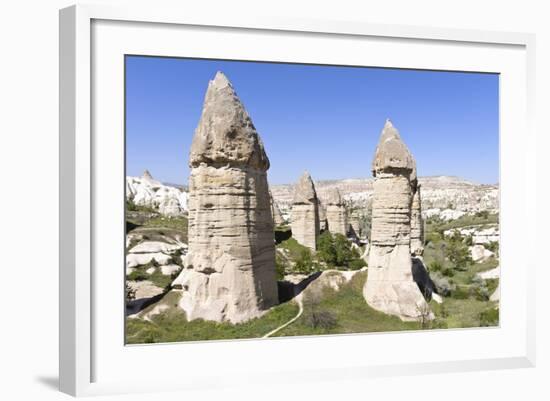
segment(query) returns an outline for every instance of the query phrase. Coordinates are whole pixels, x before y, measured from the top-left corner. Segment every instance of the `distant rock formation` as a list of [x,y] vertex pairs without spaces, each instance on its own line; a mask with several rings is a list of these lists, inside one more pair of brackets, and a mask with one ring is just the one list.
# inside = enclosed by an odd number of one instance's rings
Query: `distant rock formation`
[[372,224],[370,249],[368,263],[368,276],[363,292],[366,301],[374,309],[397,316],[406,321],[433,317],[423,296],[413,278],[411,254],[411,177],[415,163],[411,154],[396,130],[388,119],[381,134],[372,165],[372,172],[375,177],[372,210]]
[[326,201],[327,205],[326,212],[326,218],[328,226],[329,231],[334,234],[338,233],[339,234],[346,235],[348,230],[348,226],[346,213],[346,209],[342,200],[339,190],[336,188],[332,188],[328,194]]
[[319,223],[319,227],[320,231],[323,231],[328,229],[327,215],[327,210],[326,206],[320,198],[318,198]]
[[294,197],[292,205],[292,211],[291,224],[292,236],[301,244],[308,247],[313,250],[316,250],[316,242],[319,235],[320,228],[319,211],[319,201],[316,193],[315,186],[311,177],[306,170],[295,187]]
[[270,191],[270,199],[274,224],[274,226],[281,226],[285,224],[286,224],[286,222],[282,215],[280,210],[277,204],[274,200]]
[[189,204],[189,253],[184,259],[184,269],[172,285],[183,289],[180,305],[190,320],[199,318],[216,321],[242,322],[260,316],[265,311],[278,303],[278,294],[275,267],[275,253],[273,223],[271,204],[266,172],[269,167],[269,161],[260,138],[249,116],[230,83],[223,73],[219,72],[208,85],[200,121],[194,135],[190,153]]
[[141,177],[126,177],[126,199],[137,205],[149,207],[157,211],[161,214],[168,216],[179,216],[187,213],[187,202],[188,194],[180,189],[173,186],[166,185],[154,179],[149,171],[146,169]]
[[420,188],[421,188],[416,179],[411,184],[412,195],[411,216],[411,253],[416,256],[421,256],[424,251],[424,224],[422,215],[421,198],[421,193]]

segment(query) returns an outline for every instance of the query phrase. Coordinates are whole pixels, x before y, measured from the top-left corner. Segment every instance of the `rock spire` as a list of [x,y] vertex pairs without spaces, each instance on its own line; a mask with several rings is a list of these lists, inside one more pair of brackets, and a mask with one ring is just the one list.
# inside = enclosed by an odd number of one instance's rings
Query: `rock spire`
[[316,250],[316,242],[319,235],[320,228],[319,211],[319,202],[313,181],[309,173],[305,171],[298,182],[295,187],[292,208],[291,224],[292,236],[301,244],[308,247],[313,250]]
[[219,71],[208,86],[200,120],[192,141],[189,163],[191,170],[189,182],[189,251],[184,260],[185,267],[173,284],[183,289],[180,305],[190,320],[198,318],[217,321],[242,322],[259,316],[270,307],[279,303],[275,269],[275,256],[273,222],[267,176],[269,161],[260,138],[249,116],[226,76]]
[[327,204],[326,211],[326,216],[328,229],[332,234],[338,233],[346,236],[348,229],[348,224],[347,220],[346,209],[339,191],[335,186],[329,192],[327,196],[326,203]]
[[403,320],[417,320],[423,317],[433,317],[423,296],[413,278],[411,254],[411,206],[412,202],[411,177],[415,168],[415,162],[409,150],[402,140],[396,128],[387,120],[381,134],[372,165],[372,171],[375,178],[373,195],[371,241],[368,262],[369,275],[363,291],[365,299],[370,306],[377,310],[400,317]]

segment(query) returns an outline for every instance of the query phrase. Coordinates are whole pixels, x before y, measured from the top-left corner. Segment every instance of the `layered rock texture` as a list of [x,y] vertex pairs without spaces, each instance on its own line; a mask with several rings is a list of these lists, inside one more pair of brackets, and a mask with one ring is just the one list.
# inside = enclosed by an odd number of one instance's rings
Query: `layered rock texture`
[[348,230],[348,225],[347,220],[346,209],[339,191],[337,188],[332,188],[328,194],[326,202],[327,203],[326,212],[327,227],[330,232],[334,234],[337,233],[344,235],[346,235]]
[[273,199],[271,192],[270,193],[270,199],[274,224],[274,226],[280,226],[285,224],[286,223],[277,204]]
[[368,261],[369,274],[363,292],[365,299],[370,306],[377,310],[400,317],[403,320],[415,320],[433,317],[423,296],[413,278],[411,254],[411,207],[412,203],[411,176],[415,177],[415,162],[410,152],[401,139],[397,130],[388,119],[384,126],[372,165],[372,171],[375,178],[373,185],[372,224],[370,249]]
[[259,316],[270,307],[279,303],[275,269],[275,252],[272,210],[266,172],[269,167],[269,161],[260,138],[248,114],[225,75],[219,71],[208,87],[199,124],[195,132],[190,152],[189,205],[189,252],[184,261],[185,267],[173,284],[184,291],[179,305],[184,309],[189,320],[200,318],[216,321],[242,322]]
[[412,192],[411,219],[411,251],[413,255],[420,256],[424,253],[424,224],[422,215],[420,186],[416,180],[414,180],[411,186]]
[[301,244],[308,247],[313,250],[316,250],[316,243],[320,230],[319,207],[319,201],[316,193],[315,186],[311,177],[306,170],[295,187],[294,197],[292,205],[291,228],[293,237]]

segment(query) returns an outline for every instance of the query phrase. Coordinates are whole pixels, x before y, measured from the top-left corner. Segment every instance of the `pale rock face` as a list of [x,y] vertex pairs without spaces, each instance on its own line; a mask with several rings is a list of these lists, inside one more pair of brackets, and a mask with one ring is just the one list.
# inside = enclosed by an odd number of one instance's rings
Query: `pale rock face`
[[270,199],[274,224],[276,226],[280,226],[285,224],[286,222],[282,215],[278,205],[277,204],[273,199],[271,192],[270,193]]
[[163,275],[167,275],[167,276],[171,275],[176,272],[180,269],[180,266],[175,264],[169,264],[171,265],[166,265],[160,266],[161,272]]
[[469,248],[471,256],[473,261],[477,263],[480,263],[485,261],[494,255],[495,254],[491,251],[487,249],[482,245],[474,245]]
[[348,226],[346,210],[339,191],[337,188],[333,188],[329,193],[326,201],[327,205],[326,212],[326,218],[328,226],[328,230],[333,234],[338,233],[346,236],[348,230]]
[[129,253],[126,257],[126,268],[132,268],[150,263],[153,259],[160,265],[165,265],[169,264],[172,258],[168,255],[159,252],[157,253]]
[[424,248],[424,225],[422,215],[421,200],[421,196],[420,185],[416,184],[413,187],[413,193],[411,211],[411,253],[418,256],[423,254]]
[[496,302],[500,301],[500,281],[496,289],[492,295],[490,297],[490,301],[492,301]]
[[156,210],[161,214],[168,216],[179,216],[187,213],[187,193],[175,187],[162,184],[158,181],[154,180],[150,173],[146,170],[142,177],[126,177],[126,195],[127,199],[132,201],[137,205],[150,207]]
[[312,178],[306,170],[295,187],[293,203],[292,207],[291,224],[292,236],[301,244],[315,251],[316,249],[316,243],[320,230],[319,207],[319,203]]
[[483,279],[496,279],[500,278],[500,266],[498,266],[494,268],[483,272],[478,273],[477,276],[478,276]]
[[412,198],[410,176],[413,171],[414,161],[408,149],[391,123],[387,121],[382,133],[373,162],[374,188],[372,211],[372,227],[368,266],[369,274],[363,292],[364,297],[369,305],[377,310],[400,317],[403,321],[416,320],[423,318],[434,318],[412,275],[411,245],[411,210]]
[[165,242],[155,241],[145,241],[138,244],[129,250],[129,253],[156,253],[160,252],[165,253],[172,253],[177,250],[182,248],[182,246],[177,244],[170,244]]
[[199,318],[216,321],[242,322],[260,316],[269,308],[279,303],[275,269],[275,250],[272,212],[266,172],[269,166],[269,162],[260,139],[251,120],[226,77],[220,72],[209,84],[200,121],[194,136],[190,154],[189,203],[189,252],[184,259],[184,268],[172,285],[183,290],[180,304],[190,321]]
[[128,281],[128,285],[131,289],[135,290],[135,298],[138,299],[150,298],[156,296],[160,294],[165,290],[157,286],[152,282],[147,280],[142,281]]

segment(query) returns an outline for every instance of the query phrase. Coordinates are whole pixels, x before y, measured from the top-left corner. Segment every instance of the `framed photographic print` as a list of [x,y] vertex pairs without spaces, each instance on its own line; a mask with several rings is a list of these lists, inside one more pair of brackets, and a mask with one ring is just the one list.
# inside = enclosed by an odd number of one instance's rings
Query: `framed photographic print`
[[[532,366],[534,359],[532,257],[513,246],[534,222],[534,160],[530,120],[533,84],[533,37],[529,35],[292,19],[228,18],[138,9],[77,6],[60,11],[60,178],[61,182],[60,343],[60,390],[75,395],[138,391],[201,389],[208,385],[245,385],[249,379],[261,383],[352,376],[358,380],[382,374],[396,374]],[[135,371],[137,365],[157,366],[154,371]]]

